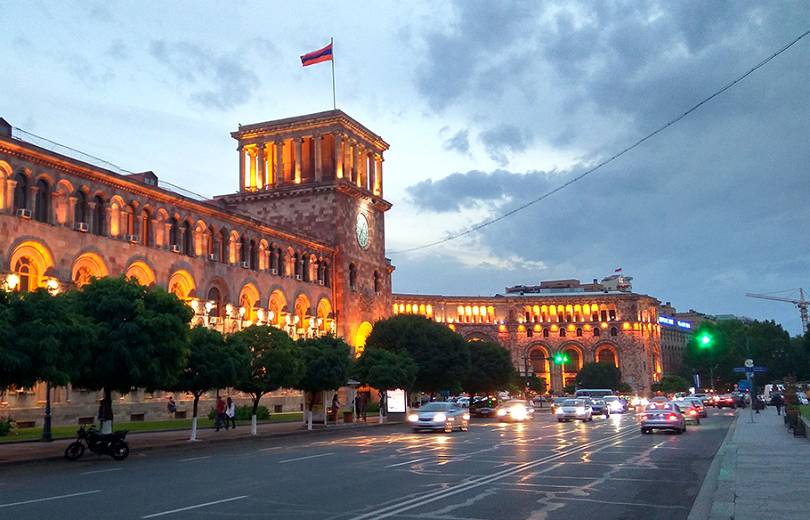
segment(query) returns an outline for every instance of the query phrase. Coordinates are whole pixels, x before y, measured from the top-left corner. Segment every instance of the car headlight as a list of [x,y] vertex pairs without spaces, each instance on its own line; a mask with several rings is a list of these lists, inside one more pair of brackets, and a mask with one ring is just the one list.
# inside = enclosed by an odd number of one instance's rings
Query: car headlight
[[561,409],[563,408],[557,408],[555,411],[556,414],[562,414],[565,412]]
[[505,409],[498,409],[497,411],[497,415],[500,416],[504,416],[507,414],[507,410]]
[[469,420],[470,418],[470,414],[468,413],[464,413],[462,417],[463,417],[464,420]]
[[577,407],[576,409],[576,413],[579,415],[583,415],[586,413],[586,409],[583,407]]
[[617,402],[612,402],[609,407],[611,411],[618,411],[622,409],[622,407],[621,403]]
[[411,422],[417,422],[418,420],[418,415],[416,414],[411,414],[406,418]]
[[433,421],[436,422],[444,422],[448,419],[445,413],[438,412],[440,413],[436,413],[433,417]]
[[526,409],[522,407],[516,407],[511,410],[511,416],[514,418],[518,420],[522,420],[526,418],[527,416]]

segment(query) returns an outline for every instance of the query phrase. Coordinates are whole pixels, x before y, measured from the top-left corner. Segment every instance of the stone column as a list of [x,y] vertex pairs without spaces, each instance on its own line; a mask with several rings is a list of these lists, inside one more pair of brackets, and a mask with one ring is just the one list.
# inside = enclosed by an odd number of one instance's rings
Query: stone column
[[[108,203],[105,207],[105,226],[102,230],[102,236],[112,236],[112,225],[111,227],[112,220],[112,208]],[[120,234],[120,228],[119,230],[119,236]],[[120,219],[119,222],[120,225]]]
[[314,175],[316,184],[322,181],[322,137],[319,135],[315,135],[312,137],[314,149]]
[[284,172],[283,167],[283,141],[279,140],[274,142],[276,158],[274,173],[274,182],[275,186],[280,186],[283,181]]
[[34,184],[29,187],[29,199],[27,207],[31,212],[32,218],[36,218],[37,202],[37,195],[39,190],[38,185]]
[[93,200],[89,200],[87,203],[87,213],[86,218],[88,226],[88,232],[93,233],[96,216],[95,208],[97,203]]
[[129,218],[130,212],[124,207],[119,210],[119,235],[125,240],[127,240],[127,235],[135,234],[135,224],[133,219],[133,225],[131,231],[129,225]]
[[376,194],[376,178],[377,154],[372,152],[369,156],[369,184],[368,188],[372,193]]
[[383,197],[383,163],[384,159],[381,154],[377,156],[375,171],[375,177],[374,194]]
[[339,179],[343,178],[344,174],[343,165],[343,142],[341,134],[335,132],[334,137],[335,147],[334,151],[335,173],[335,178]]
[[294,156],[295,154],[294,163],[295,168],[294,171],[294,184],[301,184],[302,162],[302,144],[303,138],[297,137],[293,139],[294,145]]
[[4,196],[4,202],[3,209],[8,213],[12,213],[14,208],[13,200],[15,188],[17,183],[17,181],[12,178],[6,180],[6,190]]
[[364,153],[364,149],[362,145],[358,143],[354,151],[355,173],[355,182],[358,187],[362,187],[364,180],[363,161]]
[[246,176],[245,168],[245,151],[241,143],[238,147],[239,157],[239,180],[240,192],[245,191],[245,174]]
[[272,144],[268,142],[269,143],[263,143],[262,147],[263,167],[263,180],[262,189],[266,189],[272,185],[271,178],[273,173],[272,170]]
[[264,143],[257,143],[257,179],[256,188],[259,190],[263,190],[266,183],[266,161],[265,156]]
[[251,191],[255,191],[257,187],[257,164],[258,148],[254,146],[248,149],[248,153],[250,158],[250,174],[248,190]]

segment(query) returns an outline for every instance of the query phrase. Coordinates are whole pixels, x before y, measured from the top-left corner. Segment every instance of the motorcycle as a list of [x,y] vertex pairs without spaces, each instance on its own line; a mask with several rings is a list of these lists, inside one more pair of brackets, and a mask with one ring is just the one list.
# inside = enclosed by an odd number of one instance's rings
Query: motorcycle
[[97,431],[93,424],[88,430],[83,424],[77,432],[77,440],[71,443],[65,450],[64,457],[69,460],[76,460],[82,456],[85,450],[85,443],[89,450],[100,455],[109,455],[116,460],[124,460],[129,454],[129,446],[125,439],[128,430],[117,431],[109,434],[103,434]]

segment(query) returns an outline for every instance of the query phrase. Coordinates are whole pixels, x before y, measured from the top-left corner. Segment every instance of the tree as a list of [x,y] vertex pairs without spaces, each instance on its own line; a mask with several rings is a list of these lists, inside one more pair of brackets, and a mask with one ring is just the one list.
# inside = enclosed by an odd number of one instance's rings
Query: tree
[[347,384],[351,362],[350,357],[351,349],[344,341],[333,336],[325,336],[325,337],[303,340],[299,344],[304,367],[303,374],[297,387],[305,392],[307,404],[307,421],[308,429],[312,429],[312,410],[315,402],[316,396],[325,391],[337,389]]
[[29,370],[22,374],[25,386],[31,386],[39,381],[46,382],[46,395],[43,440],[51,441],[51,413],[50,409],[51,387],[67,385],[75,376],[79,367],[84,365],[86,354],[83,344],[94,339],[96,329],[90,325],[89,320],[76,313],[71,299],[64,294],[53,295],[41,288],[34,292],[22,294],[14,306],[14,335],[18,350],[25,353],[30,360]]
[[462,337],[445,326],[417,315],[401,314],[376,322],[366,341],[366,349],[381,348],[397,353],[406,352],[417,365],[417,373],[414,385],[415,390],[433,393],[443,390],[459,388],[469,368],[469,352]]
[[30,386],[31,359],[24,351],[19,348],[14,331],[14,324],[17,323],[14,317],[15,309],[20,296],[16,293],[0,291],[0,393],[11,386]]
[[617,390],[621,382],[620,371],[612,364],[606,363],[592,362],[583,364],[582,368],[577,372],[576,379],[576,384],[577,388],[599,388]]
[[688,380],[678,375],[664,375],[660,382],[651,385],[651,390],[654,392],[661,392],[665,394],[671,394],[679,392],[686,392],[689,390],[690,384]]
[[515,372],[509,352],[499,344],[486,341],[474,341],[466,343],[469,352],[470,362],[469,369],[465,375],[462,384],[463,389],[472,395],[480,393],[490,394],[506,388]]
[[254,436],[257,431],[256,416],[260,400],[263,395],[281,388],[293,388],[297,386],[303,374],[303,363],[299,350],[295,348],[293,341],[285,332],[274,327],[253,325],[233,334],[228,338],[229,342],[236,343],[248,353],[249,360],[247,369],[234,388],[250,394],[253,402],[251,425],[251,432]]
[[94,280],[67,296],[74,299],[77,311],[88,318],[96,333],[84,342],[87,357],[74,382],[77,386],[94,390],[103,390],[104,396],[100,408],[103,432],[111,431],[113,415],[112,406],[112,392],[127,393],[136,386],[151,389],[171,387],[185,364],[188,352],[187,342],[189,331],[188,323],[193,315],[192,309],[175,296],[156,286],[147,288],[130,279],[108,277]]
[[[412,386],[415,380],[418,368],[406,352],[398,353],[378,348],[367,348],[353,366],[353,377],[363,384],[377,389],[383,393],[388,390],[403,389],[407,392]],[[381,405],[380,410],[380,419],[383,419],[383,410]]]
[[205,393],[213,389],[235,386],[242,377],[250,361],[248,353],[241,342],[227,342],[219,332],[200,326],[191,329],[189,341],[189,354],[186,367],[181,371],[175,384],[171,389],[190,392],[194,396],[193,405],[191,440],[196,440],[198,415],[198,406],[200,397]]

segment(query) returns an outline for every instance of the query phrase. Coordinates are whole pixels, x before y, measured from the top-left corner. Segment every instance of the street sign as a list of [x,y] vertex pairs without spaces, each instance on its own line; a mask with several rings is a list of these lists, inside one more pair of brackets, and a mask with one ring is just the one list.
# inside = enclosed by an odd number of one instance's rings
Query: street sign
[[754,368],[753,366],[753,371],[756,373],[764,373],[768,371],[767,367],[755,366]]
[[754,366],[754,362],[753,360],[749,358],[750,359],[746,359],[744,363],[745,367],[750,368]]
[[747,371],[746,367],[734,367],[733,370],[736,373],[744,373]]

